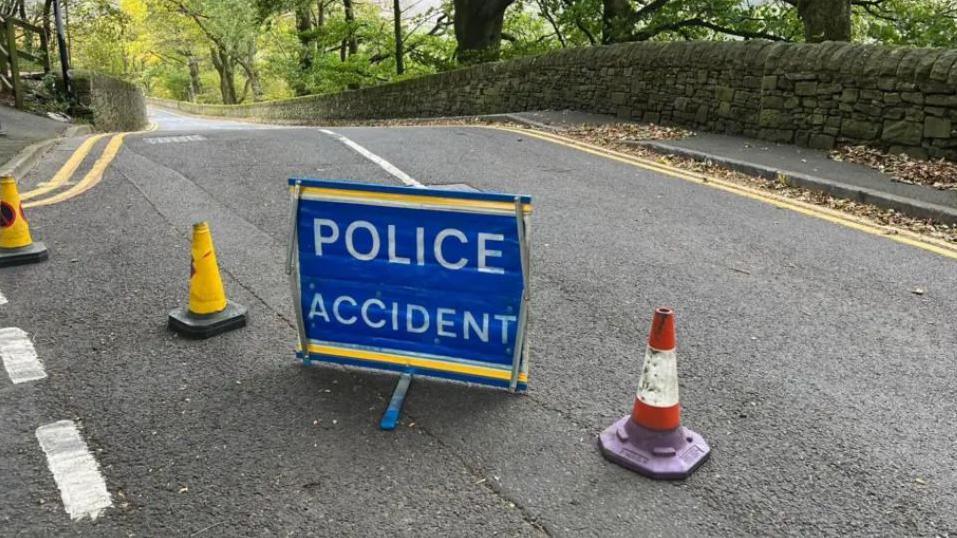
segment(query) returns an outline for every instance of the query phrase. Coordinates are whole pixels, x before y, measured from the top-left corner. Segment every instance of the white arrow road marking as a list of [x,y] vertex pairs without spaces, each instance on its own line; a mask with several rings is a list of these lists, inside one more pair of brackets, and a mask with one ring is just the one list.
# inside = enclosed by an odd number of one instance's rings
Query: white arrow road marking
[[42,379],[47,377],[42,364],[39,360],[32,342],[26,332],[16,327],[0,328],[0,356],[11,381],[15,384]]
[[426,188],[426,186],[419,182],[384,159],[375,154],[348,138],[342,135],[326,129],[320,129],[321,132],[335,138],[361,155],[379,166],[387,172],[401,181],[406,185],[419,188]]
[[65,509],[72,519],[76,520],[88,516],[94,521],[103,510],[112,506],[112,500],[98,466],[79,433],[73,421],[64,420],[39,427],[36,431],[36,436],[47,458],[48,465],[58,486]]

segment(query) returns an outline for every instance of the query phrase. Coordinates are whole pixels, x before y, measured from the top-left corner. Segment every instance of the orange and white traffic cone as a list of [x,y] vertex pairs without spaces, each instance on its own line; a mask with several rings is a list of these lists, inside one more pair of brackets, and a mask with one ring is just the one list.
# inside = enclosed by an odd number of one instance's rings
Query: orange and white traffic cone
[[683,479],[693,472],[710,456],[710,447],[700,435],[681,426],[679,393],[677,369],[674,312],[666,308],[658,308],[655,313],[636,397],[631,415],[624,417],[600,434],[599,443],[603,455],[610,461],[654,479]]
[[211,233],[208,223],[202,222],[194,225],[193,230],[192,257],[189,289],[190,293],[188,307],[176,309],[169,314],[168,324],[169,328],[185,336],[197,338],[207,338],[246,325],[246,308],[227,299],[220,275]]
[[3,176],[0,180],[0,267],[18,265],[38,262],[48,259],[48,252],[43,243],[33,241],[30,231],[28,222],[25,217],[19,195],[16,180],[11,176]]

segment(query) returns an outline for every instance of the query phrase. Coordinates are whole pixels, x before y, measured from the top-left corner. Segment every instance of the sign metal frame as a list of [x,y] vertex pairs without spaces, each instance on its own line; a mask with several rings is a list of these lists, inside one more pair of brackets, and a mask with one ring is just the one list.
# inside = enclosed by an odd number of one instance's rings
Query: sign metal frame
[[[527,390],[529,358],[527,338],[529,319],[530,283],[530,256],[528,240],[528,218],[532,209],[530,197],[504,194],[374,185],[339,181],[290,178],[290,237],[286,271],[295,305],[298,340],[297,356],[305,366],[317,362],[326,362],[375,370],[393,371],[402,374],[396,393],[406,391],[413,375],[448,379],[504,388],[513,393]],[[363,196],[388,198],[391,202],[413,209],[435,210],[435,204],[450,204],[448,211],[465,212],[505,216],[514,212],[517,239],[519,251],[522,287],[515,324],[511,364],[499,374],[474,373],[481,370],[494,371],[494,363],[479,363],[470,370],[434,369],[441,357],[423,356],[417,357],[416,353],[408,352],[408,357],[394,356],[409,359],[404,366],[397,361],[375,362],[377,358],[359,353],[352,357],[324,353],[309,346],[318,347],[306,331],[303,307],[299,233],[303,198],[324,190],[335,195],[350,197],[349,203],[362,204]],[[391,415],[397,415],[396,405],[401,406],[401,400],[390,405]],[[394,427],[394,420],[388,421],[383,418],[382,427],[387,430],[387,421]],[[456,376],[457,371],[471,371]]]
[[303,363],[308,366],[311,362],[308,340],[302,310],[298,302],[301,295],[298,249],[298,219],[301,199],[302,181],[297,179],[291,190],[290,215],[290,237],[286,271],[289,278],[291,292],[296,305],[296,317],[298,336],[298,350],[303,356]]

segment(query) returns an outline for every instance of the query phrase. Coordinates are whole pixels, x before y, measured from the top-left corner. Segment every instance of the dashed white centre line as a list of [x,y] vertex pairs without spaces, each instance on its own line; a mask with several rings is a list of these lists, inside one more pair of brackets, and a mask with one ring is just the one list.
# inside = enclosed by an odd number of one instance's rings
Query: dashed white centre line
[[426,186],[399,169],[384,159],[373,153],[357,143],[342,135],[326,129],[320,129],[321,132],[335,138],[361,155],[379,166],[384,170],[401,181],[408,186],[420,188],[427,188]]
[[0,356],[10,379],[15,384],[42,379],[47,377],[42,364],[37,356],[34,346],[27,333],[21,329],[14,327],[0,329]]
[[60,491],[64,507],[73,520],[89,516],[93,521],[107,508],[112,507],[112,500],[96,461],[90,453],[74,422],[66,420],[40,426],[36,431],[36,436],[46,456],[49,468]]

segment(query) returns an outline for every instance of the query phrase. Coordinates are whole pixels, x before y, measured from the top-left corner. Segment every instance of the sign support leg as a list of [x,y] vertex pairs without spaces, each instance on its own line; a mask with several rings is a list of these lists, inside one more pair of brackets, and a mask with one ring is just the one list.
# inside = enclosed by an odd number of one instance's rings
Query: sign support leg
[[380,422],[380,429],[385,430],[393,430],[396,428],[404,401],[412,380],[412,373],[403,373],[399,379],[395,387],[391,400],[387,409]]

